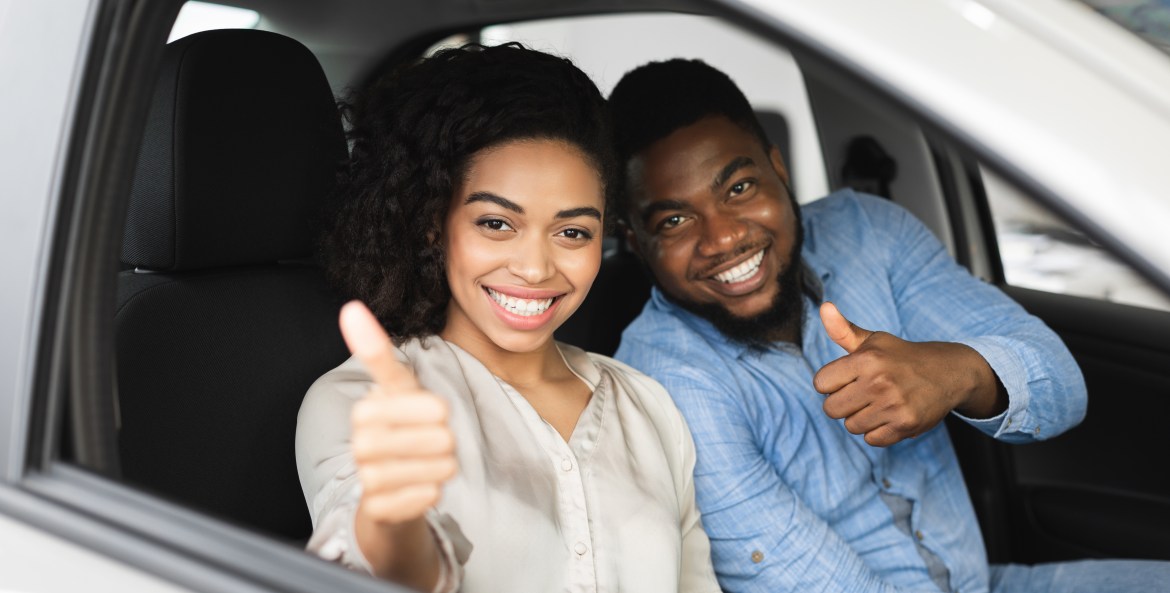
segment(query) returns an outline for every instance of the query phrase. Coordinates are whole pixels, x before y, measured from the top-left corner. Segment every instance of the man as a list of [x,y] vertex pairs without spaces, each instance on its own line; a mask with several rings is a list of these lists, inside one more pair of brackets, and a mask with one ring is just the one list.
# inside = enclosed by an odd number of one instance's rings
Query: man
[[1170,578],[1166,563],[1117,562],[989,568],[973,510],[942,418],[952,413],[994,438],[1017,444],[1055,436],[1082,421],[1087,397],[1080,370],[1056,335],[995,288],[967,274],[918,220],[890,202],[844,190],[800,208],[792,196],[781,155],[768,141],[746,99],[726,75],[696,60],[652,63],[628,73],[611,94],[620,157],[627,165],[626,219],[629,238],[657,281],[650,302],[624,335],[617,357],[665,384],[688,421],[697,445],[696,490],[721,584],[728,591],[1022,591],[1122,589],[1131,577],[1161,588]]

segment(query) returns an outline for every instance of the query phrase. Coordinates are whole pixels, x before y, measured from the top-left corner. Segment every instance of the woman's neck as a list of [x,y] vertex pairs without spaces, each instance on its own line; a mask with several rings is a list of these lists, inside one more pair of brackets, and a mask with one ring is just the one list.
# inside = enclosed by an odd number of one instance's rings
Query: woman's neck
[[537,413],[557,431],[566,442],[570,440],[581,414],[591,399],[592,389],[571,370],[551,337],[531,351],[515,352],[502,348],[481,332],[460,331],[449,322],[439,336],[458,346],[479,360],[491,373],[505,382],[525,398]]
[[513,352],[500,347],[485,336],[469,336],[463,333],[451,332],[446,327],[439,335],[444,339],[458,346],[476,358],[493,374],[518,389],[524,386],[537,386],[565,379],[566,375],[572,374],[554,341],[550,339],[533,351],[523,352]]

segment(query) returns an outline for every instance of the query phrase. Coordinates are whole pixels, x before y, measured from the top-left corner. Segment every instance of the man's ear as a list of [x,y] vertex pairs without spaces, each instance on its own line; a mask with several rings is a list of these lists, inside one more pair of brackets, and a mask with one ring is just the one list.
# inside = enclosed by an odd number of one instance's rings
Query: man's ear
[[640,258],[642,258],[641,248],[635,232],[626,221],[623,219],[618,221],[617,225],[617,229],[619,236],[619,240],[624,240],[629,251],[635,254]]
[[791,184],[789,175],[778,147],[774,144],[769,151],[769,157],[773,168],[786,186]]

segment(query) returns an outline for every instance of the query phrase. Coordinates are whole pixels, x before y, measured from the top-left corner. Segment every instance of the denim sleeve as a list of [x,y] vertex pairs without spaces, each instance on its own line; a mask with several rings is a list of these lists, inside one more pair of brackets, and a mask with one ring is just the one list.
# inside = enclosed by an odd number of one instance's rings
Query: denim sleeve
[[787,591],[894,592],[906,591],[883,582],[839,535],[802,503],[782,481],[771,461],[765,457],[752,432],[752,419],[730,391],[699,371],[681,372],[677,366],[663,381],[683,412],[699,448],[694,477],[703,524],[711,543],[713,564],[724,591],[770,593]]
[[906,211],[875,199],[865,202],[868,215],[881,240],[889,242],[891,258],[888,265],[891,286],[907,339],[919,341],[934,340],[957,342],[970,346],[988,362],[1008,392],[1009,406],[1005,412],[989,419],[977,419],[958,416],[983,432],[1004,442],[1019,443],[1041,440],[1057,435],[1081,422],[1087,408],[1087,392],[1081,371],[1060,338],[1039,319],[1031,315],[997,288],[971,275],[953,260],[942,245],[924,225]]

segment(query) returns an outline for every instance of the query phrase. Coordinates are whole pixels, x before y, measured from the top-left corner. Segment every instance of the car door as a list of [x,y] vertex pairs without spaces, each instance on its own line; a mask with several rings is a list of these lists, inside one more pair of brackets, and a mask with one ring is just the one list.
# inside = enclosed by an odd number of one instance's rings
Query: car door
[[1061,437],[1023,447],[1003,447],[1011,518],[1021,528],[1012,541],[1013,556],[1023,561],[1036,562],[1082,557],[1118,557],[1170,559],[1170,473],[1166,472],[1163,418],[1170,414],[1170,349],[1170,299],[1070,224],[1053,217],[1031,216],[1032,224],[1013,228],[1010,216],[1015,201],[1026,201],[1026,196],[1011,191],[1002,181],[986,173],[982,176],[996,233],[988,241],[988,253],[999,254],[1004,272],[1000,286],[1030,312],[1041,318],[1060,335],[1080,365],[1089,391],[1089,410],[1084,422]]
[[[1170,412],[1170,378],[1169,301],[1165,292],[1119,259],[1128,253],[1124,237],[1108,237],[1081,213],[1055,214],[1051,194],[1039,189],[1028,171],[1003,169],[1002,163],[979,165],[978,148],[970,145],[970,129],[956,131],[953,121],[940,123],[914,107],[904,88],[889,92],[813,57],[802,62],[833,188],[851,184],[846,175],[849,143],[858,138],[871,138],[897,165],[887,196],[910,210],[931,227],[960,263],[1001,289],[1060,334],[1081,367],[1090,393],[1087,420],[1067,433],[1039,443],[1017,446],[999,444],[954,418],[947,420],[979,518],[991,561],[1031,563],[1082,558],[1170,558],[1170,482],[1162,456],[1160,419]],[[1128,180],[1116,179],[1100,200],[1119,202]],[[1161,244],[1170,252],[1170,239]]]
[[51,3],[24,1],[0,4],[0,71],[5,81],[0,149],[4,205],[0,297],[0,417],[0,589],[25,592],[104,591],[391,591],[399,589],[306,555],[298,542],[282,542],[151,495],[121,482],[114,438],[116,425],[112,326],[117,262],[130,178],[163,42],[181,3],[122,0],[71,0]]

